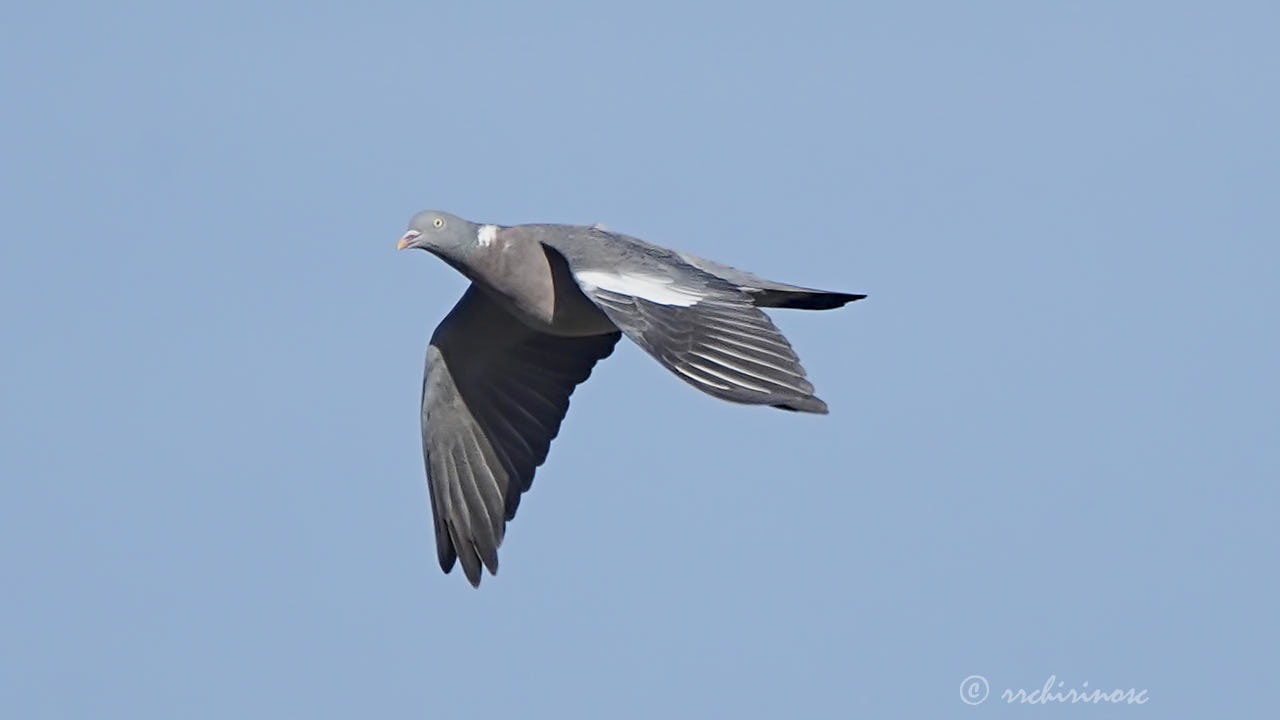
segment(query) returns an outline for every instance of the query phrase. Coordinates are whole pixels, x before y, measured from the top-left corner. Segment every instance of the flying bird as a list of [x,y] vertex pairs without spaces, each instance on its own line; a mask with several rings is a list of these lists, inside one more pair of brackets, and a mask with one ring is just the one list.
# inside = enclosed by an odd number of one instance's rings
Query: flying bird
[[574,390],[625,334],[681,379],[709,395],[730,401],[825,415],[828,406],[816,396],[792,347],[760,308],[833,309],[866,295],[824,291],[769,281],[749,273],[596,226],[540,224],[509,226],[473,223],[443,212],[426,210],[413,217],[397,248],[422,248],[439,257],[471,280],[470,287],[433,333],[427,350],[421,409],[423,446],[439,563],[447,574],[458,561],[471,585],[479,586],[483,566],[494,575],[505,530],[556,436]]

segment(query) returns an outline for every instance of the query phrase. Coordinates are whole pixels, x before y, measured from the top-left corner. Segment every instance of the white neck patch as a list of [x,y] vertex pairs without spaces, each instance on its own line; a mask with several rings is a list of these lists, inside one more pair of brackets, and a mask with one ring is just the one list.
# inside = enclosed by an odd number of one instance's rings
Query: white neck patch
[[495,239],[498,228],[496,225],[488,224],[480,226],[477,236],[477,241],[480,247],[487,247],[491,245]]
[[642,298],[651,302],[671,306],[688,307],[702,300],[703,296],[693,289],[677,287],[673,279],[639,274],[623,274],[593,270],[574,273],[574,278],[587,290],[600,289],[624,295]]

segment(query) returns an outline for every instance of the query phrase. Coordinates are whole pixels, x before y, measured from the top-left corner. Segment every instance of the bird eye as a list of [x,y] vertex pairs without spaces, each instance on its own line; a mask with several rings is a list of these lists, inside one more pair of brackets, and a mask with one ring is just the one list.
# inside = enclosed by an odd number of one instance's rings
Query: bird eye
[[433,224],[435,228],[441,228],[444,224],[444,220],[438,217],[433,220]]

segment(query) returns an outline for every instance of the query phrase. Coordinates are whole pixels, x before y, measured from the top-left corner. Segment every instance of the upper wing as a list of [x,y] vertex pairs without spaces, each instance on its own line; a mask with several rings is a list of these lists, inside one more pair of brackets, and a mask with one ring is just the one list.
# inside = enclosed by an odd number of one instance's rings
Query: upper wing
[[470,583],[479,584],[482,562],[493,574],[497,568],[497,549],[503,538],[507,521],[514,517],[521,493],[529,489],[536,469],[545,460],[551,440],[556,436],[575,387],[587,378],[596,362],[609,355],[620,336],[618,332],[578,338],[555,337],[532,331],[505,311],[473,284],[436,330],[427,351],[422,406],[423,443],[440,566],[448,573],[458,559]]
[[681,378],[708,394],[735,402],[770,405],[796,411],[827,413],[827,405],[815,396],[793,349],[767,316],[756,307],[751,297],[726,281],[692,267],[667,268],[665,272],[652,267],[632,270],[616,267],[611,269],[574,269],[573,276],[585,293],[623,332]]

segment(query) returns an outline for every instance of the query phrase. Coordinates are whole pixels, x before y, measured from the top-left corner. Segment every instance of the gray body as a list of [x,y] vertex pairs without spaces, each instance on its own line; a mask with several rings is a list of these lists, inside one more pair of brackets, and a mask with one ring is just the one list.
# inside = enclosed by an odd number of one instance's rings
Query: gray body
[[428,349],[422,404],[423,441],[440,564],[447,573],[459,560],[470,582],[478,586],[482,564],[494,573],[505,528],[559,429],[572,393],[624,333],[680,378],[709,395],[736,402],[769,405],[795,411],[826,413],[792,348],[759,307],[830,309],[864,297],[773,282],[743,271],[596,227],[560,225],[493,226],[471,223],[445,213],[430,211],[416,214],[399,246],[427,249],[472,279],[472,286],[435,331]]

